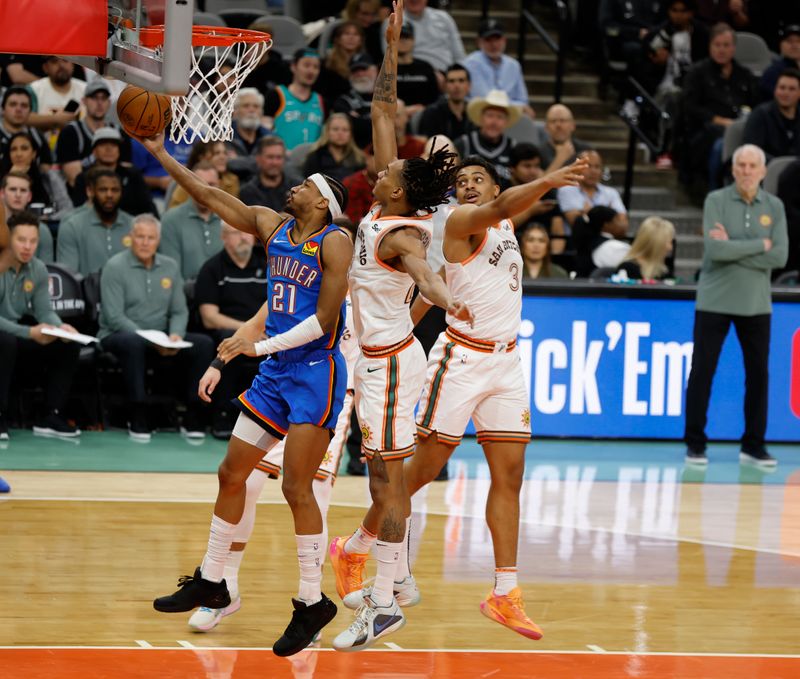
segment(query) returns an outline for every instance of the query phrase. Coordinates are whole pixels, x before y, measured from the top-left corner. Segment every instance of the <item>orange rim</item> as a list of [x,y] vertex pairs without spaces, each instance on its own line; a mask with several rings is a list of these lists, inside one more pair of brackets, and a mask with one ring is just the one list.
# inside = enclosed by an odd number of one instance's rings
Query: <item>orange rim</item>
[[[271,40],[271,36],[265,32],[227,27],[205,26],[193,26],[192,35],[192,46],[227,46],[239,42],[251,43],[266,42]],[[164,42],[164,25],[140,28],[139,35],[140,45],[152,49],[162,46]]]

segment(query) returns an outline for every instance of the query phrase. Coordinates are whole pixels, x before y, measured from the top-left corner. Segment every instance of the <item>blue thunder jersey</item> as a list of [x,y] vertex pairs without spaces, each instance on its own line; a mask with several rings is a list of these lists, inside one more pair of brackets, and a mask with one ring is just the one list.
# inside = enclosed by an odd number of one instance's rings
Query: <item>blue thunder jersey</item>
[[[265,329],[268,337],[273,337],[289,330],[316,312],[322,277],[322,256],[323,240],[329,232],[341,230],[338,226],[331,224],[310,235],[306,240],[296,243],[291,234],[296,220],[292,217],[279,226],[266,244],[267,258],[267,276],[269,307]],[[334,351],[344,330],[346,305],[342,303],[335,329],[316,340],[290,350],[280,352],[274,357],[284,361],[303,361],[316,354]]]
[[291,151],[295,147],[302,144],[315,142],[321,136],[324,120],[324,108],[321,96],[317,92],[312,92],[309,98],[304,101],[294,96],[286,86],[281,85],[276,88],[280,101],[280,105],[274,116],[273,123],[274,133],[283,139],[287,151]]

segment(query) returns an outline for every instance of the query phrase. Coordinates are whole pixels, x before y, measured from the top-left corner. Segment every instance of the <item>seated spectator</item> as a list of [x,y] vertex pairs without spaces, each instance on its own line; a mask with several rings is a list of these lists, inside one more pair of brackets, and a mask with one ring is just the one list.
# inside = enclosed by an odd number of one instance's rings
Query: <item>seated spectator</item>
[[762,98],[767,101],[773,96],[778,77],[785,71],[791,69],[800,70],[800,24],[791,24],[781,29],[779,46],[780,55],[762,74],[760,82]]
[[[183,290],[184,284],[178,265],[174,260],[157,252],[160,236],[160,224],[153,215],[140,215],[133,221],[130,249],[113,256],[103,268],[101,279],[101,305],[99,337],[103,348],[117,356],[120,361],[128,402],[126,411],[130,413],[129,435],[136,440],[149,441],[152,433],[147,421],[145,378],[148,360],[158,355],[178,368],[177,376],[185,390],[187,411],[181,431],[191,438],[202,438],[205,434],[204,409],[197,393],[197,383],[214,355],[213,343],[207,335],[186,332],[188,312]],[[167,334],[171,340],[185,340],[192,343],[191,347],[178,350],[163,348],[149,342],[137,334],[136,330],[158,330]]]
[[449,66],[445,74],[444,94],[434,103],[425,108],[420,120],[419,131],[423,136],[430,137],[441,133],[451,139],[456,139],[473,131],[476,127],[469,118],[466,111],[467,103],[467,98],[470,92],[470,75],[465,67],[457,63]]
[[[526,210],[512,218],[515,228],[520,229],[532,223],[544,225],[552,242],[548,244],[554,254],[559,254],[564,251],[566,244],[566,233],[564,227],[564,220],[558,207],[557,194],[555,190],[551,190]],[[511,186],[515,186],[533,181],[539,178],[544,174],[541,164],[541,155],[537,147],[527,142],[515,144],[510,153],[509,168],[511,176]]]
[[321,173],[341,181],[346,177],[364,167],[365,161],[364,153],[356,145],[352,136],[352,128],[349,117],[343,113],[333,113],[325,123],[321,137],[314,145],[306,159],[303,169],[303,176],[309,176],[315,173]]
[[[220,188],[230,195],[238,198],[240,191],[240,182],[238,176],[227,169],[228,158],[225,143],[221,141],[204,142],[197,140],[194,144],[186,166],[192,170],[202,161],[211,163],[218,172],[220,180]],[[168,208],[173,208],[185,202],[189,197],[187,192],[180,186],[176,186],[169,201]]]
[[10,136],[6,153],[0,160],[0,177],[11,171],[22,172],[30,178],[32,192],[31,203],[37,204],[44,208],[52,208],[52,213],[59,214],[72,209],[73,205],[67,192],[66,187],[57,170],[52,168],[43,173],[38,161],[34,138],[29,132],[17,132]]
[[784,169],[779,178],[777,194],[785,206],[788,236],[788,258],[786,264],[779,270],[775,272],[779,274],[784,271],[800,271],[800,192],[798,188],[800,184],[800,158]]
[[28,132],[33,140],[41,170],[44,172],[50,169],[53,161],[50,146],[43,137],[36,129],[29,126],[33,103],[31,92],[25,87],[15,85],[6,89],[2,98],[2,121],[0,121],[0,156],[6,156],[11,136],[20,132]]
[[[255,237],[223,223],[221,233],[223,249],[204,263],[197,276],[194,295],[203,326],[217,346],[259,310],[267,294],[266,259],[263,247],[254,248]],[[252,359],[242,356],[227,365],[222,374],[222,378],[213,395],[214,411],[212,422],[212,434],[218,438],[229,438],[237,411],[229,402],[247,388],[258,370],[259,358]]]
[[409,117],[408,108],[403,100],[398,99],[397,104],[395,120],[395,130],[398,158],[403,160],[413,158],[421,155],[424,151],[426,139],[422,137],[407,134]]
[[505,54],[507,43],[504,28],[497,19],[488,19],[481,22],[478,31],[478,49],[467,56],[463,63],[470,73],[472,97],[484,97],[492,90],[501,90],[507,93],[512,104],[519,106],[526,115],[533,117],[534,112],[530,105],[527,88],[520,63],[515,59]]
[[255,158],[258,169],[258,175],[241,186],[239,199],[247,205],[262,205],[277,211],[283,211],[289,189],[301,182],[299,178],[285,174],[286,150],[282,139],[277,136],[269,136],[261,139],[258,144]]
[[[80,349],[79,343],[61,341],[41,331],[54,327],[73,332],[75,328],[65,323],[52,311],[49,292],[49,279],[46,266],[34,256],[39,241],[39,221],[37,216],[28,212],[21,212],[10,217],[7,222],[10,233],[10,267],[0,275],[0,354],[3,358],[3,368],[0,372],[0,440],[8,440],[7,412],[11,385],[19,383],[15,378],[15,367],[18,376],[23,378],[37,372],[42,365],[46,366],[44,373],[45,411],[37,418],[34,428],[35,433],[72,437],[78,436],[81,432],[66,421],[60,412],[66,402],[77,367]],[[31,315],[37,324],[30,326],[21,322]]]
[[342,184],[348,190],[348,200],[345,214],[356,226],[369,211],[370,207],[374,203],[373,188],[377,180],[374,158],[371,147],[364,150],[365,166],[363,170],[358,171],[342,180]]
[[723,135],[726,127],[730,126],[736,119],[746,114],[759,102],[758,83],[752,73],[735,61],[736,37],[732,28],[726,24],[717,24],[711,30],[709,48],[710,56],[694,65],[684,79],[683,99],[686,116],[687,157],[681,160],[682,177],[688,184],[695,173],[707,178],[712,188],[718,186],[721,180]]
[[233,139],[228,142],[233,148],[236,154],[242,156],[249,156],[253,154],[258,141],[262,138],[271,134],[270,130],[261,123],[264,116],[264,109],[265,97],[255,88],[249,87],[240,89],[235,100],[232,123]]
[[[62,57],[52,55],[45,57],[43,68],[46,76],[31,83],[30,87],[37,99],[37,112],[45,114],[62,112],[67,103],[73,100],[79,102],[83,99],[87,82],[73,77],[75,65]],[[60,125],[49,128],[57,136]]]
[[540,279],[569,279],[568,273],[561,267],[551,261],[550,237],[547,231],[542,225],[532,224],[524,228],[519,236],[520,246],[523,263],[523,280]]
[[58,263],[73,271],[85,276],[101,270],[111,256],[127,249],[130,245],[130,229],[133,217],[119,208],[122,192],[121,180],[113,170],[102,168],[93,168],[86,176],[88,200],[87,204],[70,215],[60,223],[56,250]]
[[456,147],[462,158],[473,155],[477,155],[494,164],[502,183],[502,188],[507,188],[510,181],[510,172],[508,168],[510,152],[516,142],[506,134],[506,130],[517,122],[521,114],[521,108],[511,104],[506,93],[499,90],[492,90],[486,97],[472,99],[467,106],[468,116],[478,129],[455,140]]
[[603,159],[597,151],[587,151],[580,155],[587,160],[588,166],[584,171],[584,175],[578,186],[570,186],[559,188],[557,192],[559,207],[568,224],[572,226],[578,217],[585,215],[595,206],[606,206],[611,208],[620,215],[618,222],[624,225],[626,229],[628,224],[627,211],[617,190],[601,183],[603,172]]
[[624,241],[629,225],[620,219],[622,213],[604,205],[598,205],[575,221],[572,238],[575,248],[575,269],[579,277],[585,278],[598,267],[616,267],[620,265],[630,249],[630,244]]
[[379,13],[380,5],[380,0],[348,0],[341,16],[346,20],[357,23],[364,34],[364,48],[374,62],[379,63],[383,57],[383,49],[381,45],[382,33],[381,18]]
[[354,139],[359,148],[364,148],[371,143],[372,134],[371,111],[372,96],[378,73],[378,69],[367,53],[359,53],[352,58],[350,65],[350,89],[348,93],[341,96],[334,102],[333,111],[348,114],[351,118]]
[[[291,70],[281,54],[274,46],[265,52],[256,66],[246,77],[242,85],[242,89],[249,88],[254,88],[264,97],[279,85],[288,85],[292,79]],[[268,15],[255,20],[247,29],[263,32],[272,35],[273,31]]]
[[733,26],[738,30],[744,30],[750,24],[750,18],[748,13],[747,0],[698,0],[698,10],[697,14],[698,18],[710,26],[714,25],[721,22],[725,22]]
[[[0,200],[4,204],[6,215],[15,215],[27,210],[32,201],[32,183],[30,177],[26,174],[17,170],[13,170],[4,175],[0,183]],[[35,257],[46,264],[55,262],[54,243],[52,233],[46,224],[39,222],[40,231],[37,248],[35,253]]]
[[[463,62],[466,55],[458,28],[452,16],[444,10],[429,8],[427,0],[408,0],[405,4],[404,19],[413,26],[415,35],[414,57],[430,64],[435,70],[444,73],[449,65],[458,62]],[[385,50],[385,33],[387,24],[385,20],[381,32],[382,50]]]
[[[194,280],[204,262],[221,250],[222,244],[220,240],[221,222],[219,216],[204,205],[191,198],[182,204],[165,212],[160,227],[160,253],[174,260],[177,264],[184,280]],[[207,161],[201,161],[194,168],[194,173],[211,187],[219,187],[219,175],[215,167]]]
[[119,208],[125,212],[132,215],[144,213],[156,213],[156,209],[149,190],[141,173],[136,168],[121,162],[122,147],[124,143],[120,132],[116,128],[106,127],[98,130],[94,133],[91,152],[95,162],[76,177],[71,195],[73,203],[76,207],[81,205],[87,200],[86,183],[86,177],[93,168],[103,168],[115,172],[120,178],[122,192]]
[[282,138],[288,151],[301,144],[315,142],[320,136],[325,115],[324,103],[320,94],[313,89],[320,72],[320,58],[316,52],[308,48],[302,48],[295,53],[291,66],[293,80],[288,86],[280,85],[268,94],[264,106],[264,112],[271,124],[274,133]]
[[346,94],[350,88],[350,62],[353,56],[364,51],[363,38],[363,32],[357,23],[353,21],[345,21],[337,26],[333,31],[331,47],[327,54],[319,76],[316,82],[315,88],[323,97],[330,107],[339,96]]
[[800,115],[798,115],[798,104],[800,100],[800,71],[794,69],[786,71],[779,77],[775,88],[773,100],[758,105],[748,117],[742,142],[756,145],[764,151],[768,162],[774,157],[791,155],[800,156]]
[[44,59],[41,55],[23,54],[0,54],[0,87],[9,87],[15,85],[28,85],[38,79],[45,76],[43,68]]
[[433,68],[429,63],[414,56],[414,29],[412,24],[405,22],[401,28],[398,44],[397,71],[397,97],[405,102],[408,108],[409,117],[436,101],[440,94],[439,81]]
[[599,0],[598,23],[609,52],[610,59],[634,63],[641,55],[643,38],[665,19],[665,9],[662,2],[649,0]]
[[619,268],[627,274],[628,278],[645,282],[654,282],[673,277],[674,273],[671,268],[675,229],[673,224],[669,221],[659,217],[648,217],[640,225],[632,244]]
[[538,146],[542,156],[542,161],[546,173],[552,172],[572,163],[583,152],[590,150],[591,146],[574,136],[576,128],[574,117],[570,109],[562,104],[553,104],[546,113],[545,126],[546,137],[543,143]]

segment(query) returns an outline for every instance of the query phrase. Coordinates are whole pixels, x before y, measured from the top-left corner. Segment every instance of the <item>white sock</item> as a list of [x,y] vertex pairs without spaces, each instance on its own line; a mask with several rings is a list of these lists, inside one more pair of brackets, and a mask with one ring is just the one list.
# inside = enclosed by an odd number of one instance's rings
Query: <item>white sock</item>
[[221,582],[226,561],[232,543],[236,525],[228,522],[213,514],[207,550],[201,566],[201,573],[203,578],[212,582]]
[[241,564],[244,554],[244,550],[238,551],[230,551],[226,560],[223,575],[232,600],[236,599],[239,595],[238,576]]
[[365,554],[369,552],[371,548],[376,542],[377,536],[369,531],[361,524],[355,532],[347,541],[344,547],[344,551],[349,554],[355,553],[360,554]]
[[499,595],[505,595],[518,586],[517,571],[517,566],[511,566],[507,567],[497,567],[495,570],[495,581],[494,594]]
[[395,582],[400,582],[410,575],[409,552],[411,516],[406,518],[406,524],[404,540],[403,540],[397,568],[395,575]]
[[308,535],[296,535],[297,550],[300,569],[300,578],[298,598],[309,606],[321,600],[322,569],[327,541],[327,529],[320,534]]
[[394,597],[393,585],[402,546],[402,543],[392,543],[376,540],[377,573],[373,585],[371,598],[377,606],[386,606],[390,605]]
[[248,542],[251,536],[254,526],[256,515],[256,504],[263,490],[265,483],[268,478],[267,474],[255,468],[248,477],[246,481],[246,493],[245,504],[242,517],[236,527],[233,538],[233,542],[242,543]]
[[332,492],[333,477],[329,477],[324,480],[315,479],[312,483],[312,491],[317,502],[319,508],[322,515],[323,525],[326,525],[327,516]]

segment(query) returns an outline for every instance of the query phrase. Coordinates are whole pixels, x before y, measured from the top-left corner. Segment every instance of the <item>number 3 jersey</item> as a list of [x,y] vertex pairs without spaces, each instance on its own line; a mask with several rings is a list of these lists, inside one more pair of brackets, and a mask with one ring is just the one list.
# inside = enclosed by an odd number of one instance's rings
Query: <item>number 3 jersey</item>
[[516,340],[521,321],[523,261],[512,223],[508,220],[503,220],[496,225],[488,229],[481,244],[471,256],[459,263],[445,262],[447,285],[453,297],[466,303],[474,315],[474,327],[470,327],[468,323],[447,315],[447,325],[467,336],[487,341],[506,342]]
[[[329,224],[301,241],[295,241],[291,235],[296,219],[290,218],[281,224],[272,235],[266,245],[267,259],[267,275],[269,308],[265,328],[267,336],[273,337],[289,330],[316,312],[322,277],[322,254],[325,236],[334,231],[342,231],[337,225]],[[277,354],[276,358],[286,361],[303,361],[311,354],[336,349],[345,326],[345,305],[342,304],[336,326],[332,331],[309,343]]]

